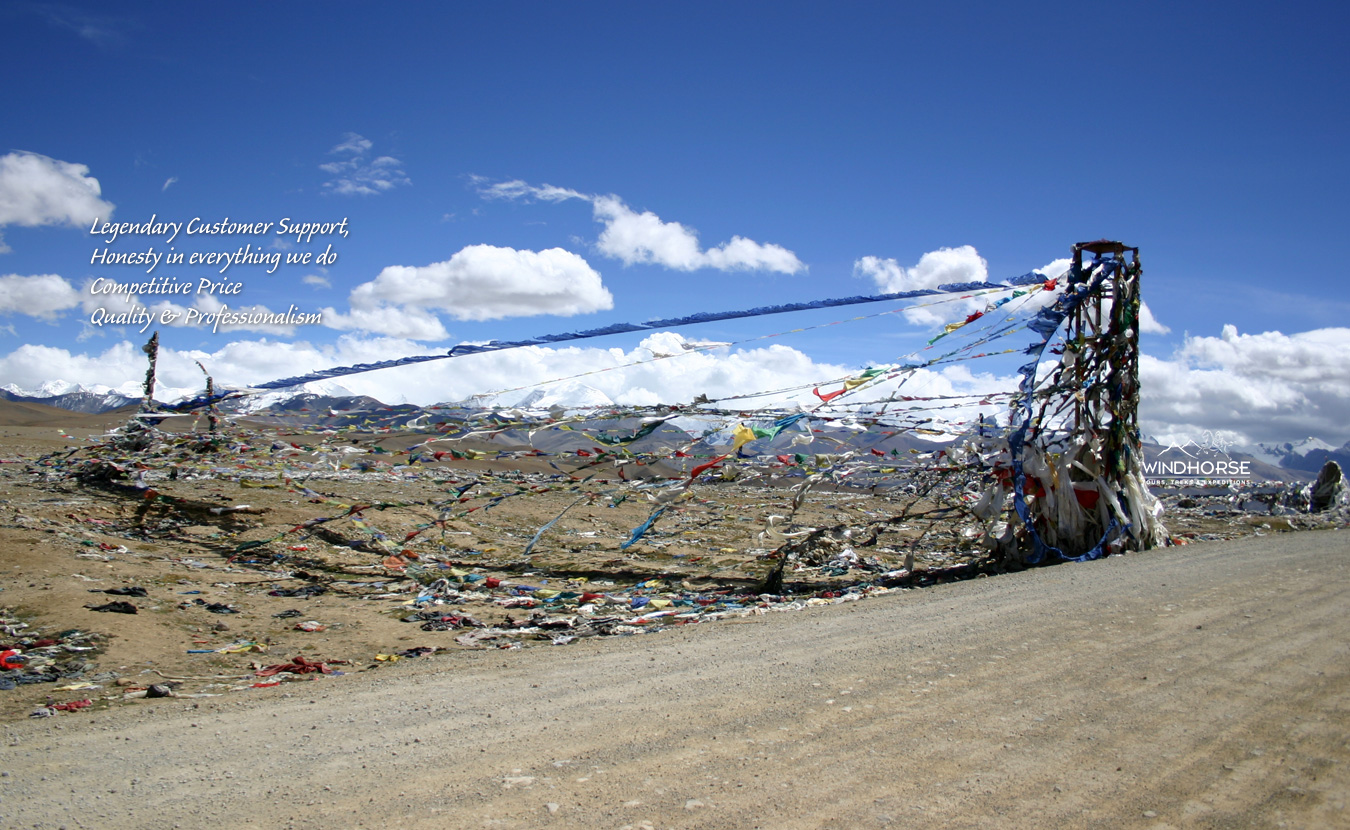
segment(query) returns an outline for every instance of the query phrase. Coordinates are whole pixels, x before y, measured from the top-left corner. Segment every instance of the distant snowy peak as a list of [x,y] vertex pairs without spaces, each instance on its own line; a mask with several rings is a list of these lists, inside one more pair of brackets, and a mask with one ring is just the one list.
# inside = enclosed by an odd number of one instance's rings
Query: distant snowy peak
[[235,399],[229,407],[234,412],[246,414],[283,406],[298,399],[327,402],[331,399],[341,400],[361,397],[354,392],[339,384],[325,380],[308,382],[297,386],[246,395]]
[[89,387],[62,381],[49,381],[35,390],[25,390],[12,383],[0,388],[0,399],[37,403],[86,414],[98,414],[122,407],[139,400],[139,396],[129,395],[107,386],[97,385]]
[[[14,397],[29,399],[49,398],[72,394],[107,395],[118,395],[125,398],[140,398],[143,391],[143,383],[139,381],[129,381],[116,388],[102,384],[84,385],[61,380],[52,380],[44,383],[35,389],[26,390],[12,383],[0,386],[0,391]],[[173,400],[173,396],[190,394],[192,390],[182,390],[165,387],[156,387],[156,399]]]
[[[84,385],[58,380],[44,382],[38,389],[26,390],[12,383],[0,387],[0,398],[42,404],[62,409],[90,414],[98,414],[139,402],[143,399],[143,383],[130,381],[116,388],[100,384]],[[242,399],[245,403],[239,408],[250,412],[287,401],[302,395],[329,397],[352,397],[353,393],[336,384],[324,381]],[[154,399],[164,405],[192,399],[204,394],[204,388],[180,388],[157,386],[154,392]]]
[[1305,455],[1314,450],[1334,451],[1338,448],[1320,439],[1313,437],[1309,437],[1298,442],[1284,445],[1292,452],[1301,455]]
[[1295,469],[1316,472],[1329,460],[1335,460],[1344,467],[1350,460],[1350,442],[1339,448],[1321,439],[1314,437],[1309,437],[1300,441],[1277,444],[1258,444],[1246,451],[1254,457],[1286,469]]
[[55,397],[72,393],[78,393],[83,392],[97,394],[109,391],[109,387],[86,387],[82,385],[58,380],[45,382],[29,395],[36,397]]
[[566,408],[584,408],[614,406],[614,401],[598,389],[579,383],[567,383],[534,390],[525,396],[515,405],[520,408],[535,409],[547,409],[559,406]]
[[1287,442],[1279,444],[1270,444],[1258,443],[1254,449],[1261,454],[1277,459],[1289,456],[1305,456],[1310,452],[1317,450],[1334,451],[1338,448],[1327,442],[1315,437],[1308,437],[1297,442]]
[[111,387],[101,385],[87,386],[60,380],[52,380],[44,383],[36,389],[28,390],[18,387],[15,383],[7,384],[0,389],[12,396],[24,398],[46,398],[80,392],[98,394],[105,394],[112,391]]
[[535,389],[523,394],[508,392],[472,396],[455,404],[477,409],[508,408],[541,412],[557,408],[567,410],[614,406],[615,402],[602,391],[581,383],[569,382]]
[[298,393],[318,395],[328,397],[359,397],[357,393],[342,385],[331,380],[319,380],[305,383],[284,391],[294,391]]

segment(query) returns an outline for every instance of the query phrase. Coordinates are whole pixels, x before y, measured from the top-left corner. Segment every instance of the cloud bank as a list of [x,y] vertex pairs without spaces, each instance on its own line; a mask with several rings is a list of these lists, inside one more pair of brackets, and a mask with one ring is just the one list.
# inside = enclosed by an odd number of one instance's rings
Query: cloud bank
[[[823,381],[851,374],[847,367],[816,362],[800,351],[782,345],[742,350],[722,348],[707,352],[686,352],[684,337],[672,332],[655,332],[631,348],[529,347],[431,362],[341,378],[337,382],[359,394],[367,394],[387,402],[437,403],[594,372],[577,381],[593,386],[620,403],[651,404],[660,401],[688,401],[700,394],[723,396],[801,384],[804,378]],[[332,346],[253,340],[236,340],[214,351],[176,350],[166,343],[161,349],[157,369],[163,387],[196,389],[203,381],[194,361],[200,360],[221,385],[244,386],[294,375],[299,367],[310,369],[379,361],[394,355],[444,354],[443,348],[429,348],[404,339],[344,335]],[[138,385],[145,375],[145,358],[139,347],[124,340],[97,354],[76,354],[57,348],[27,344],[0,358],[0,378],[29,390],[56,378],[79,384]],[[684,353],[677,359],[651,361],[653,354]],[[623,366],[636,361],[649,361],[638,366]]]
[[1140,369],[1143,398],[1140,415],[1143,431],[1162,440],[1197,438],[1205,431],[1213,431],[1239,446],[1260,443],[1277,443],[1314,435],[1338,445],[1350,438],[1350,363],[1343,357],[1350,352],[1350,328],[1327,328],[1289,335],[1274,331],[1251,335],[1240,334],[1233,325],[1225,325],[1219,337],[1189,337],[1168,361],[1143,354]]
[[[1339,445],[1350,437],[1350,366],[1340,357],[1350,349],[1350,328],[1332,328],[1291,335],[1274,332],[1244,336],[1228,325],[1220,337],[1191,337],[1169,358],[1141,356],[1141,425],[1145,433],[1161,440],[1196,438],[1211,431],[1238,446],[1289,441],[1312,435]],[[789,346],[743,349],[725,347],[686,353],[689,342],[676,332],[654,332],[630,348],[531,347],[431,362],[338,379],[343,386],[390,403],[430,404],[581,375],[576,381],[595,387],[619,403],[637,405],[686,402],[701,394],[720,397],[827,382],[856,372],[856,368],[820,362]],[[230,342],[213,351],[162,349],[160,379],[166,387],[195,389],[202,381],[194,360],[201,360],[220,383],[241,386],[268,381],[306,370],[386,360],[389,356],[444,353],[408,339],[346,334],[330,347],[259,339]],[[145,367],[140,347],[123,341],[97,354],[26,344],[0,357],[0,378],[31,390],[52,379],[115,386],[140,383]],[[934,371],[920,370],[903,387],[906,395],[1007,392],[1015,387],[1017,378],[975,373],[965,364]],[[789,401],[817,403],[808,390],[746,400],[747,408]],[[865,391],[866,399],[883,399],[891,384]],[[651,361],[653,355],[682,354],[679,358]],[[948,410],[944,417],[963,417]]]

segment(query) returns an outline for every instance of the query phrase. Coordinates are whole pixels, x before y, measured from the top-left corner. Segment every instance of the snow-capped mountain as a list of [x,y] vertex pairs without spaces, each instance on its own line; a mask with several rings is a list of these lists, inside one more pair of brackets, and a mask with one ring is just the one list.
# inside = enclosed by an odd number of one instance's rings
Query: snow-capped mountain
[[0,388],[0,399],[43,404],[85,414],[99,414],[139,401],[137,394],[101,385],[87,387],[62,381],[49,381],[35,390],[24,390],[11,383]]
[[535,389],[525,393],[509,392],[475,396],[452,404],[475,408],[511,408],[543,413],[556,407],[568,410],[615,406],[614,401],[601,391],[581,383],[569,382]]
[[1339,448],[1316,437],[1309,437],[1297,442],[1288,442],[1280,444],[1258,444],[1253,448],[1243,448],[1244,451],[1260,459],[1284,468],[1315,472],[1319,471],[1329,459],[1336,461],[1344,468],[1350,463],[1350,441]]
[[[269,409],[279,409],[294,410],[302,408],[311,409],[359,409],[385,405],[375,399],[360,395],[332,381],[322,380],[308,382],[297,386],[248,395],[226,401],[221,408],[234,413],[249,414]],[[360,399],[355,404],[351,399]]]
[[1283,444],[1256,444],[1252,447],[1240,447],[1235,449],[1263,462],[1290,470],[1304,470],[1316,472],[1330,459],[1345,465],[1350,456],[1350,442],[1343,447],[1336,447],[1317,437],[1310,436],[1300,441],[1287,441]]
[[133,382],[125,384],[121,387],[112,387],[100,384],[88,385],[77,384],[61,380],[51,380],[44,383],[35,389],[25,390],[12,383],[0,387],[0,392],[16,398],[47,398],[76,393],[85,393],[101,395],[112,394],[119,394],[125,397],[137,397],[141,391],[141,384]]
[[533,409],[550,409],[554,407],[573,408],[581,409],[585,408],[615,406],[614,401],[601,391],[587,385],[578,383],[567,383],[533,390],[515,405],[520,408]]

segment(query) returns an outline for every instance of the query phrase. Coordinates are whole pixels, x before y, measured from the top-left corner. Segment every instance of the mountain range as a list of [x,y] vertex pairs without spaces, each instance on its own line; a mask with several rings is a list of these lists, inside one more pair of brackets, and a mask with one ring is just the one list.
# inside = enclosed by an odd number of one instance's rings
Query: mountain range
[[1273,445],[1259,444],[1255,448],[1245,451],[1256,458],[1283,468],[1316,473],[1329,461],[1335,461],[1344,469],[1350,469],[1350,441],[1338,448],[1316,437],[1309,437],[1299,441]]
[[57,381],[44,384],[37,390],[27,391],[10,384],[0,387],[0,399],[28,403],[37,403],[86,414],[99,414],[120,408],[129,404],[138,403],[141,399],[139,394],[130,395],[122,391],[103,386],[88,387]]
[[[321,381],[224,401],[219,408],[224,412],[333,427],[358,425],[383,428],[426,427],[447,421],[461,421],[470,413],[482,414],[483,410],[512,410],[511,416],[557,417],[566,412],[614,406],[615,402],[598,389],[575,382],[522,391],[475,396],[465,400],[420,407],[408,404],[390,405],[368,396],[358,395],[332,381]],[[1314,436],[1301,441],[1230,448],[1225,454],[1234,460],[1251,460],[1254,473],[1263,479],[1311,479],[1329,459],[1350,470],[1350,441],[1339,448]],[[35,390],[24,390],[11,383],[0,387],[0,399],[45,405],[87,414],[99,414],[141,402],[140,383],[130,382],[121,387],[89,386],[51,380]],[[876,434],[836,427],[818,431],[809,444],[803,444],[800,432],[785,431],[779,437],[753,448],[759,453],[834,452],[861,442],[882,452],[938,449],[952,440],[900,433],[879,439]],[[698,434],[697,424],[670,423],[648,439],[669,441]],[[195,397],[201,390],[159,388],[155,398],[169,402]],[[1173,447],[1165,447],[1145,436],[1144,453],[1147,460],[1166,458]],[[539,449],[581,448],[586,442],[579,433],[560,437],[559,446]],[[636,429],[640,419],[632,418],[606,424],[616,430]],[[731,439],[727,436],[711,435],[704,439],[710,450]]]

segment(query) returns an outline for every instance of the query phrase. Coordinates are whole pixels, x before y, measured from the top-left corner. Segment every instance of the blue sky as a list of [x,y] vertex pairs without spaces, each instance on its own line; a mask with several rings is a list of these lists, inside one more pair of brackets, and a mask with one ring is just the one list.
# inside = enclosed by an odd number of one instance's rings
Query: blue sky
[[[627,321],[878,291],[885,287],[863,260],[887,263],[895,288],[938,273],[930,252],[962,251],[943,273],[1003,280],[1052,263],[1075,242],[1109,236],[1142,247],[1145,298],[1159,324],[1144,336],[1146,430],[1156,434],[1219,430],[1239,441],[1350,440],[1350,372],[1344,364],[1350,297],[1337,244],[1347,220],[1345,9],[1332,3],[1240,4],[1216,12],[1167,4],[763,4],[240,4],[225,10],[181,4],[17,3],[0,10],[4,87],[0,97],[0,337],[0,382],[31,389],[48,379],[119,386],[141,376],[138,325],[90,323],[99,303],[90,280],[144,281],[143,268],[89,264],[92,251],[165,249],[162,238],[130,235],[107,247],[89,233],[91,220],[348,221],[349,235],[267,252],[338,252],[331,267],[234,265],[224,276],[244,286],[227,304],[323,313],[325,324],[249,331],[160,325],[170,387],[197,383],[196,358],[226,383],[253,384],[323,366],[443,349],[462,340],[507,339]],[[608,373],[606,394],[633,403],[686,400],[709,383],[724,394],[829,378],[920,350],[937,323],[892,316],[703,355],[709,362],[663,374]],[[643,338],[629,335],[576,352],[526,355],[364,376],[343,385],[387,399],[430,403],[632,360]],[[681,330],[691,340],[733,341],[850,316],[837,311]],[[252,237],[180,237],[176,250],[236,250]],[[195,284],[214,268],[162,265],[151,274]],[[965,375],[935,378],[933,389],[977,387]],[[993,389],[1011,370],[970,366]],[[204,297],[173,297],[184,309]],[[138,296],[147,308],[170,298]]]

